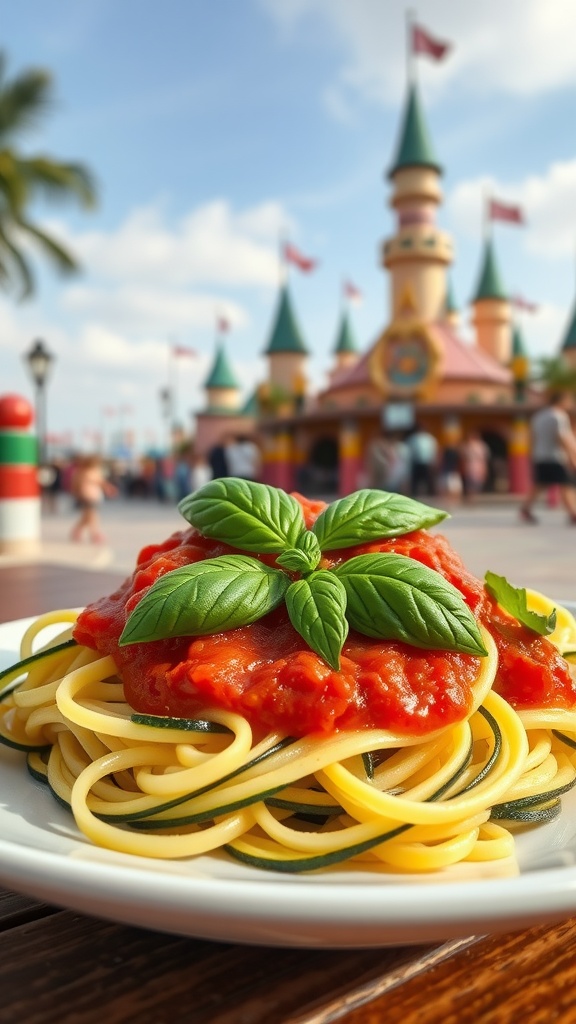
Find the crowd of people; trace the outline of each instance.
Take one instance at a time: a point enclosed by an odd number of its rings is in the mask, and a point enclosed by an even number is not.
[[[251,480],[262,479],[262,461],[260,448],[254,437],[230,433],[220,437],[204,457],[190,442],[168,456],[145,456],[132,462],[109,461],[93,454],[54,460],[39,469],[43,509],[47,513],[57,512],[64,497],[73,504],[78,514],[69,538],[76,543],[86,539],[95,544],[104,540],[100,522],[100,509],[104,499],[116,497],[150,497],[174,503],[214,478],[233,476]],[[441,446],[433,434],[419,425],[407,433],[384,432],[370,445],[366,455],[366,482],[368,486],[421,498],[441,497],[447,502],[461,500],[469,503],[488,487],[491,476],[491,455],[489,447],[477,431],[469,431],[458,444]],[[568,514],[568,522],[576,524],[576,439],[569,416],[575,404],[573,394],[559,392],[551,395],[548,402],[531,419],[532,484],[519,510],[522,520],[535,525],[538,521],[533,509],[542,492],[557,493]]]
[[[443,495],[448,498],[461,498],[471,500],[485,488],[489,477],[490,461],[490,450],[478,432],[471,432],[464,437],[460,444],[442,448],[433,434],[419,426],[407,433],[384,432],[370,447],[367,473],[370,486],[390,491],[408,494],[414,497]]]
[[[191,443],[182,445],[180,449],[167,456],[145,456],[131,460],[104,459],[101,455],[80,453],[53,459],[40,467],[38,472],[43,512],[47,514],[56,514],[65,503],[73,506],[78,514],[70,533],[70,539],[74,542],[89,541],[96,544],[104,541],[100,518],[100,510],[104,500],[120,496],[127,498],[154,498],[160,501],[175,503],[215,477],[236,476],[255,480],[259,478],[261,466],[260,449],[250,436],[230,434],[221,438],[209,452],[207,457],[198,452]]]

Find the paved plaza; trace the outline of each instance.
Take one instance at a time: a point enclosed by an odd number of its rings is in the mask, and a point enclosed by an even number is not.
[[[576,527],[568,525],[562,509],[543,506],[538,510],[539,525],[527,525],[519,521],[517,503],[507,499],[483,499],[473,506],[451,508],[451,518],[436,528],[446,534],[459,552],[470,570],[482,577],[487,569],[506,576],[516,585],[539,589],[558,599],[576,600]],[[64,499],[58,513],[43,516],[41,558],[46,561],[76,564],[95,569],[117,569],[122,572],[131,572],[138,551],[146,544],[161,541],[184,523],[176,509],[152,500],[120,500],[106,501],[102,513],[102,520],[106,541],[104,545],[74,544],[67,539],[76,514]]]

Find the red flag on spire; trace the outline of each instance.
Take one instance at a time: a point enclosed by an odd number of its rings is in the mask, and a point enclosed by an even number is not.
[[[491,199],[489,203],[488,215],[491,220],[499,220],[520,225],[525,223],[522,209],[519,206],[503,203],[497,200]]]
[[[363,295],[359,288],[357,288],[350,280],[346,280],[343,286],[345,298],[352,303],[358,304],[362,301]]]
[[[531,302],[519,295],[515,295],[511,300],[513,305],[518,309],[522,311],[533,313],[537,312],[539,308],[537,304]]]
[[[303,255],[296,247],[289,243],[285,243],[283,249],[283,253],[285,261],[294,265],[303,272],[307,273],[313,271],[317,265],[317,261]]]
[[[447,55],[451,48],[451,43],[440,40],[434,37],[421,26],[417,24],[412,24],[412,50],[414,54],[423,54],[432,58],[433,60],[440,61]]]
[[[195,350],[191,348],[179,345],[174,345],[172,349],[172,354],[176,357],[195,357],[197,354]]]
[[[217,317],[217,331],[220,333],[227,333],[230,329],[230,323],[228,319],[221,315]]]

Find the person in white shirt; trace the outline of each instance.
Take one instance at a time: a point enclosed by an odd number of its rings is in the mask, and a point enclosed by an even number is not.
[[[566,392],[554,392],[550,397],[547,405],[533,416],[531,423],[533,484],[520,510],[521,517],[525,522],[534,523],[538,521],[532,510],[532,506],[539,496],[542,490],[555,486],[559,488],[562,501],[569,515],[569,523],[576,524],[576,491],[569,475],[576,470],[576,438],[573,432],[568,411],[573,407],[573,396]]]
[[[411,496],[417,496],[422,492],[429,495],[435,495],[437,491],[437,468],[439,448],[436,438],[424,429],[418,426],[405,440],[409,450],[411,466]]]
[[[230,476],[251,480],[258,480],[260,472],[260,451],[256,443],[250,438],[246,436],[237,436],[226,447],[226,457]]]

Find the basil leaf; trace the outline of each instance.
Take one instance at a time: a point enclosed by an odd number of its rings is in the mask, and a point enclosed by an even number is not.
[[[306,530],[301,508],[295,498],[276,488],[256,482],[231,477],[213,480],[181,501],[177,507],[185,519],[205,536],[216,539],[243,550],[265,553],[275,553],[296,545],[300,534]]]
[[[286,604],[291,623],[310,647],[336,671],[340,670],[340,654],[348,632],[348,624],[345,617],[346,607],[346,592],[341,582],[330,571],[317,571],[306,578],[292,583],[286,593]]]
[[[119,640],[120,645],[184,636],[195,636],[219,632],[250,624],[274,609],[281,601],[290,583],[289,577],[281,571],[268,567],[256,559],[240,555],[225,555],[194,563],[169,572],[158,579],[135,607],[126,624]]]
[[[526,589],[513,587],[506,578],[488,571],[485,575],[486,590],[501,606],[521,623],[539,635],[546,636],[553,632],[556,626],[556,608],[547,616],[528,609]]]
[[[372,489],[362,489],[332,503],[319,516],[312,528],[317,537],[322,551],[334,550],[389,537],[397,536],[434,525],[449,516],[446,512],[421,503],[403,495]]]
[[[458,651],[478,655],[487,655],[478,625],[460,592],[439,573],[406,556],[390,553],[375,553],[353,557],[333,571],[343,584],[347,594],[347,617],[353,628],[370,637],[399,640],[417,647]]]
[[[303,573],[307,573],[313,571],[318,564],[321,558],[321,550],[316,536],[311,531],[307,530],[298,538],[298,546],[294,548],[290,548],[283,552],[277,559],[278,564],[287,569]]]

